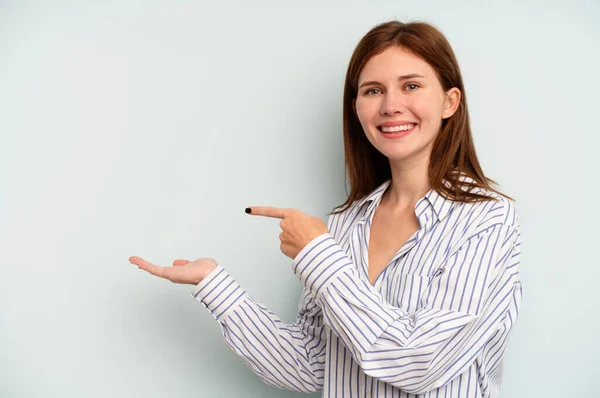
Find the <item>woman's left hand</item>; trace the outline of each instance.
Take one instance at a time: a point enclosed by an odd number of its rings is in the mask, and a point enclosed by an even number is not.
[[[281,219],[280,226],[283,232],[279,235],[281,243],[280,248],[283,254],[292,259],[294,259],[305,246],[315,238],[325,233],[329,232],[327,226],[320,218],[307,215],[301,211],[296,209],[287,209],[271,207],[262,207],[252,206],[245,211],[251,215],[262,216]]]

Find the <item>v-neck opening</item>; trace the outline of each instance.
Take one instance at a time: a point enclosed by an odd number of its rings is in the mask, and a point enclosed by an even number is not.
[[[371,213],[364,223],[365,246],[365,251],[362,255],[363,266],[368,283],[374,288],[377,288],[378,282],[386,272],[390,265],[394,263],[400,257],[408,252],[417,242],[419,234],[423,228],[423,227],[419,221],[419,227],[402,245],[391,258],[385,266],[379,273],[372,284],[369,277],[369,253],[372,222],[375,214],[381,202],[381,197],[372,209]]]

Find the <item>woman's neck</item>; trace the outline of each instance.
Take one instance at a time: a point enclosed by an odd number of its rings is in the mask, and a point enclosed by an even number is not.
[[[431,188],[429,177],[429,161],[414,162],[404,161],[402,162],[390,162],[392,177],[392,181],[390,186],[386,191],[382,203],[385,201],[385,206],[393,209],[404,210],[408,208],[413,208],[417,201],[423,197]]]

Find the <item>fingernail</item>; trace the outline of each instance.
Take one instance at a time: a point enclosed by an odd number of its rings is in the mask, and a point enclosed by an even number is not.
[[[252,213],[251,212],[251,207],[250,209],[249,207],[245,209],[245,212],[248,214]]]

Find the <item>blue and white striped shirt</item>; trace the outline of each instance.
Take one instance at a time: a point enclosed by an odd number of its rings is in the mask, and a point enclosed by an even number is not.
[[[498,397],[502,373],[502,361],[509,334],[515,323],[520,305],[520,231],[514,205],[510,200],[489,191],[476,190],[499,200],[466,204],[445,199],[432,189],[414,207],[421,227],[408,239],[381,273],[372,287],[369,282],[367,264],[370,227],[375,210],[392,180],[388,180],[367,196],[342,213],[330,216],[327,223],[329,231],[310,242],[293,261],[293,270],[304,286],[297,321],[287,325],[261,304],[254,301],[220,265],[193,289],[192,295],[206,306],[220,323],[226,343],[266,384],[303,392],[323,391],[323,397]]]

